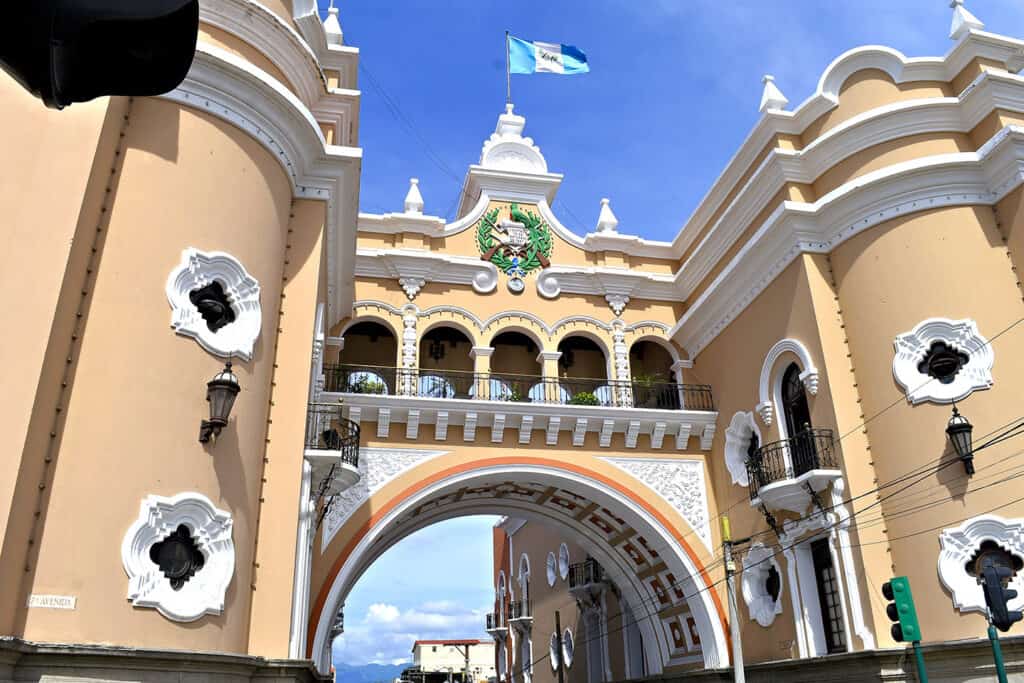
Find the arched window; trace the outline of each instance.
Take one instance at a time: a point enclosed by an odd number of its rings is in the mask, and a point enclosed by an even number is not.
[[[344,347],[340,353],[338,365],[326,364],[324,370],[327,390],[349,393],[374,394],[394,394],[396,386],[396,369],[398,343],[391,329],[377,321],[367,320],[354,323],[343,333]]]
[[[473,344],[471,339],[462,331],[454,327],[442,325],[431,329],[421,336],[419,351],[419,371],[417,395],[432,398],[466,398],[470,396],[474,386],[473,369],[473,360],[470,354]]]
[[[505,613],[507,598],[507,592],[505,575],[502,570],[499,575],[497,591],[497,603],[498,624],[503,626],[506,624]]]
[[[530,565],[529,560],[526,554],[523,554],[520,559],[519,574],[518,578],[520,586],[520,599],[524,604],[524,608],[529,602],[529,593]]]
[[[786,433],[783,435],[789,439],[789,449],[790,463],[794,476],[799,476],[816,467],[816,446],[811,429],[811,417],[804,384],[800,376],[801,371],[797,363],[791,363],[786,369],[782,378],[781,395],[782,409]]]

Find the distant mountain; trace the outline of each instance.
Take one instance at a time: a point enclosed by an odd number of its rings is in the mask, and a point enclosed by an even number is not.
[[[378,664],[353,665],[335,662],[336,683],[391,683],[410,664],[385,665]]]

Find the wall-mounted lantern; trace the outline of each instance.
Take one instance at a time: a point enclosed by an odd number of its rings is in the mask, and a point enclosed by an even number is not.
[[[960,414],[954,403],[952,415],[947,425],[946,432],[958,456],[962,462],[967,475],[972,475],[975,471],[973,464],[972,436],[973,426],[966,418]]]
[[[211,438],[215,441],[220,432],[227,424],[236,397],[240,390],[240,386],[236,377],[231,370],[232,365],[230,361],[225,364],[225,368],[207,383],[207,399],[210,411],[210,419],[201,421],[199,441],[203,443],[209,442]]]

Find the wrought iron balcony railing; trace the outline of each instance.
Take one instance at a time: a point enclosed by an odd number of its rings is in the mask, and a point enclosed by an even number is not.
[[[605,581],[605,574],[602,566],[595,559],[589,558],[582,562],[570,565],[568,577],[569,587],[570,590],[581,588],[589,585],[601,583]]]
[[[642,408],[669,410],[687,410],[710,411],[715,409],[711,388],[707,385],[695,385],[637,379],[629,381],[577,378],[557,378],[499,373],[478,373],[450,370],[401,368],[365,365],[324,365],[324,390],[331,392],[408,396],[445,399],[466,399],[499,402]]]
[[[532,611],[530,601],[526,600],[521,600],[517,601],[514,601],[509,604],[509,621],[529,620],[532,619]]]
[[[306,426],[305,448],[311,450],[341,451],[340,461],[358,468],[360,426],[354,422],[341,416],[341,404],[329,404],[315,403],[308,406]]]
[[[488,613],[486,616],[486,631],[490,632],[503,630],[507,628],[506,624],[503,620],[503,615],[499,613]]]
[[[788,439],[763,445],[746,462],[749,479],[749,488],[751,500],[758,498],[760,489],[770,484],[798,477],[813,470],[839,468],[834,446],[833,430],[808,428]]]

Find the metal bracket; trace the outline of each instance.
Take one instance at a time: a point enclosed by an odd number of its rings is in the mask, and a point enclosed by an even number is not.
[[[774,515],[762,504],[761,509],[762,513],[765,518],[766,522],[773,531],[778,539],[781,541],[781,534],[780,527]]]
[[[806,489],[811,497],[814,504],[823,515],[825,511],[817,492],[815,492],[809,483],[805,481],[803,485]]]

